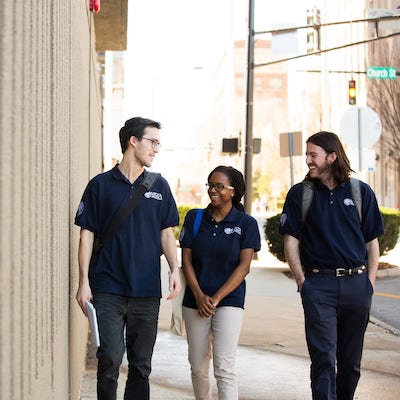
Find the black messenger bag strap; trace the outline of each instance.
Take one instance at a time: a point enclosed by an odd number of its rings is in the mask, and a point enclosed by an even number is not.
[[[94,242],[92,255],[97,256],[99,252],[104,245],[107,240],[130,214],[134,208],[138,203],[142,197],[144,193],[148,191],[152,186],[156,180],[160,177],[161,173],[156,173],[145,171],[143,179],[129,201],[126,202],[118,211],[115,215],[109,226],[104,230]]]

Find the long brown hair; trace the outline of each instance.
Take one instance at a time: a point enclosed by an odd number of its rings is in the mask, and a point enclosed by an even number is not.
[[[351,172],[355,172],[351,169],[349,160],[344,150],[343,146],[338,137],[335,133],[325,131],[321,131],[314,134],[307,139],[306,143],[311,143],[318,146],[323,148],[328,154],[335,152],[337,156],[336,160],[333,162],[332,167],[333,176],[337,183],[342,183],[348,181],[350,176]],[[306,178],[309,178],[309,172],[306,176]]]

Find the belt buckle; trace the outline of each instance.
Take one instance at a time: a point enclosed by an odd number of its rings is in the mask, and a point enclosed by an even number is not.
[[[336,271],[336,277],[343,277],[347,275],[346,270],[345,268],[338,268],[334,271]]]
[[[353,273],[354,271],[356,275],[358,275],[363,274],[366,269],[366,268],[363,264],[363,266],[358,267],[354,269],[353,268]]]

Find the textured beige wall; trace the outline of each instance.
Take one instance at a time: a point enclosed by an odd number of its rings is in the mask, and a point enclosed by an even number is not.
[[[89,178],[101,170],[101,108],[93,49],[92,16],[87,9],[88,2],[84,0],[59,1],[55,0],[0,0],[0,286],[0,398],[9,400],[50,399],[78,399],[79,385],[85,359],[87,331],[87,323],[74,301],[77,276],[76,248],[78,243],[78,230],[71,224],[83,190]]]

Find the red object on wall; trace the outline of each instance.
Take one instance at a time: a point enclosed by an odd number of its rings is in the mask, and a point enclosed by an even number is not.
[[[100,9],[100,0],[89,0],[89,7],[90,11],[95,12],[97,13]]]

